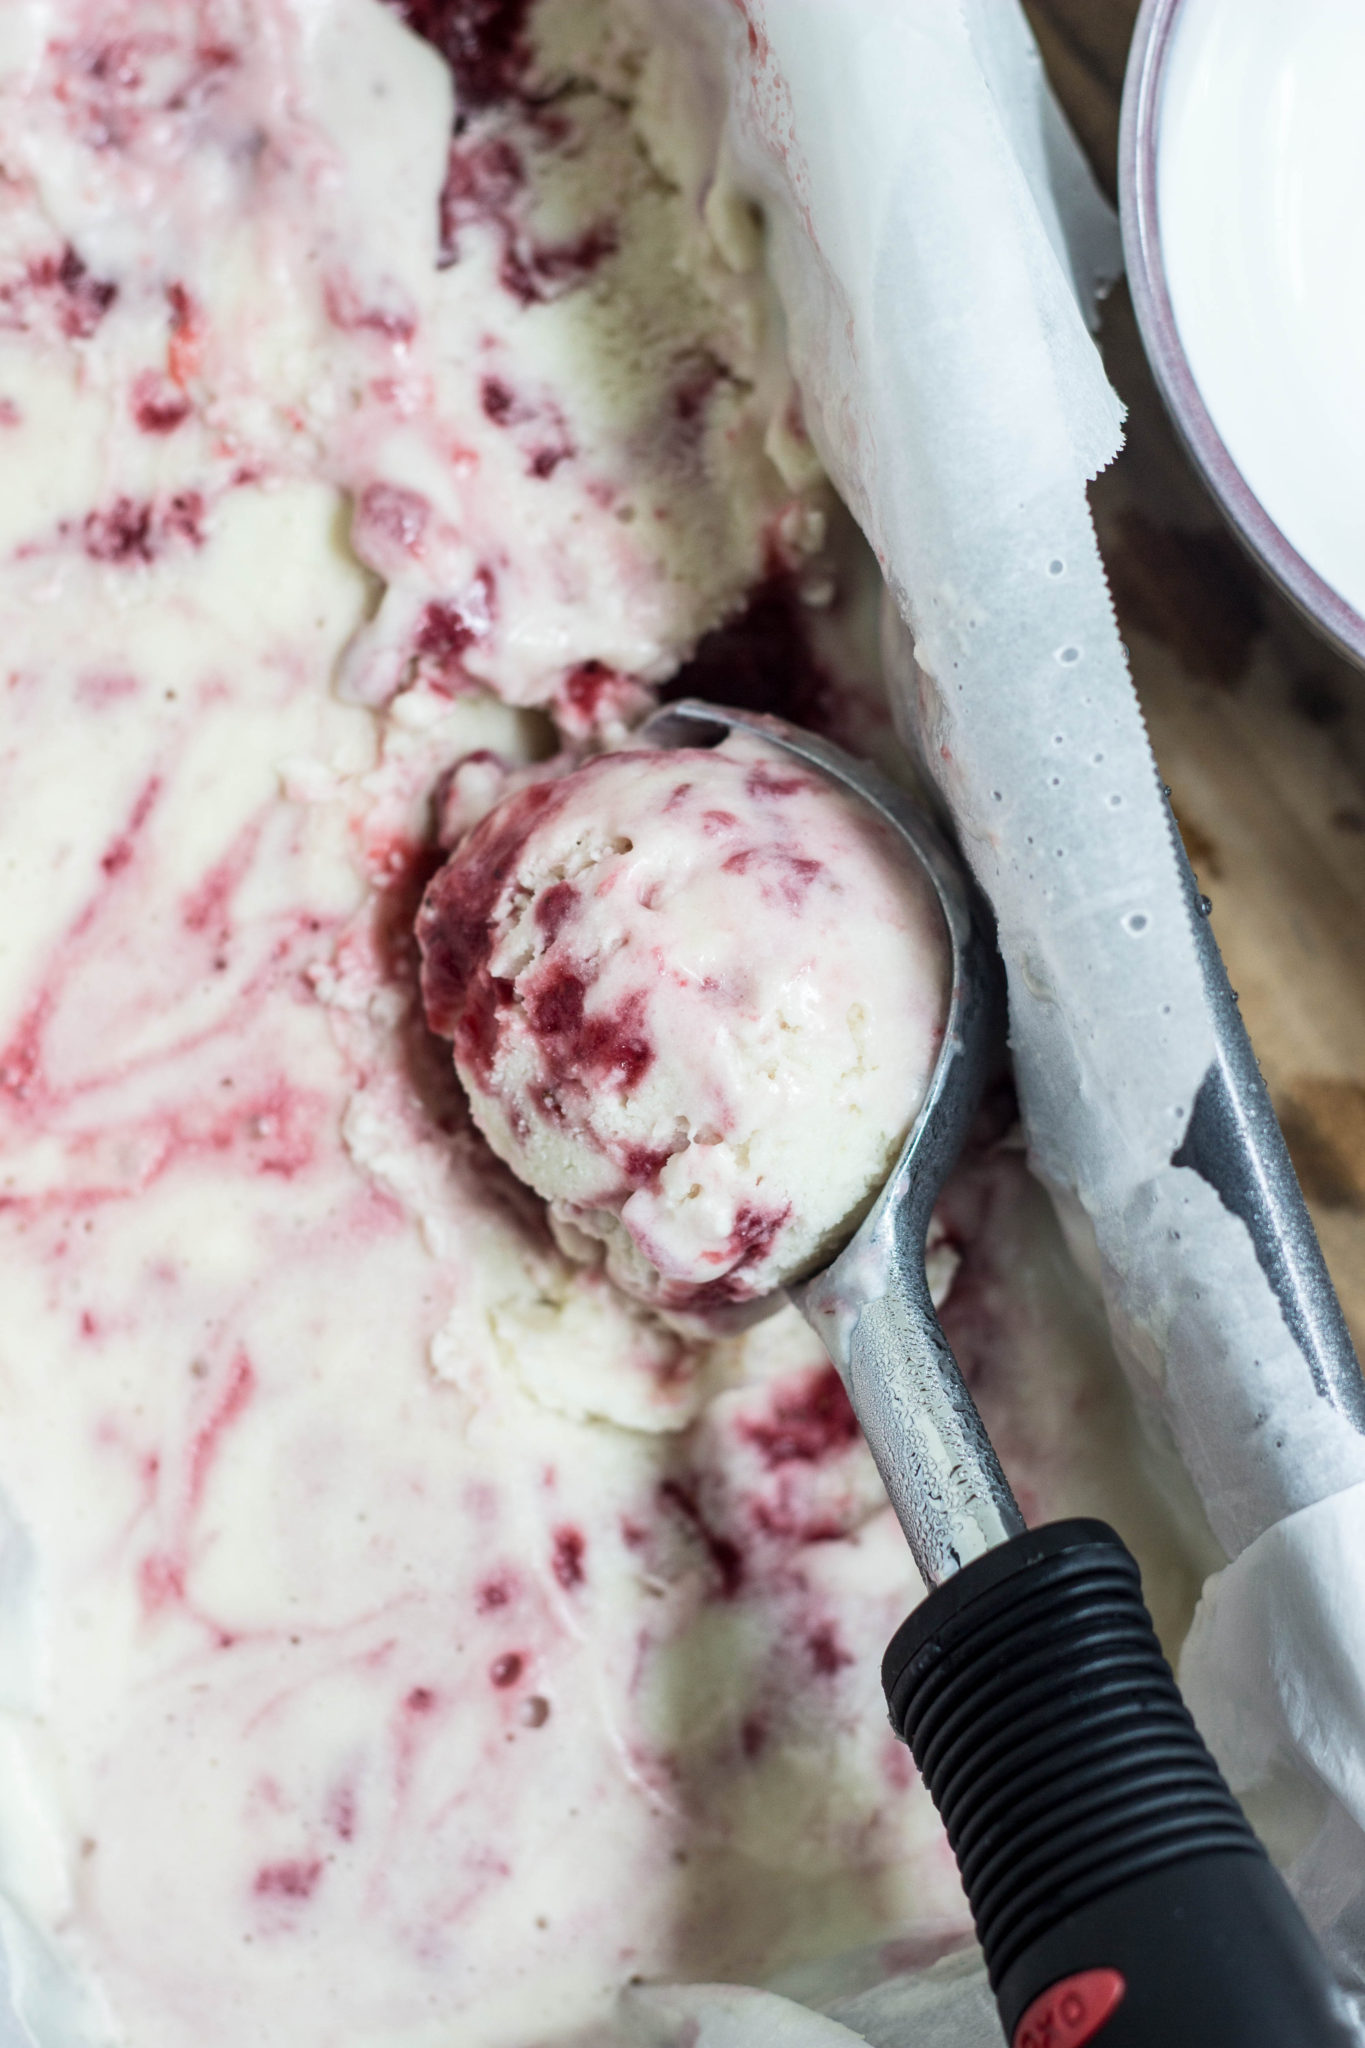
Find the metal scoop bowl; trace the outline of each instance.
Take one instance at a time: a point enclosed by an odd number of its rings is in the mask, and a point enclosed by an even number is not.
[[[933,884],[951,946],[951,986],[942,1048],[919,1114],[873,1207],[829,1265],[786,1290],[820,1336],[841,1376],[929,1593],[893,1638],[881,1670],[893,1726],[908,1744],[944,1821],[978,1930],[1007,2042],[1022,2048],[1330,2048],[1349,2042],[1329,1974],[1308,1930],[1194,1727],[1143,1605],[1137,1563],[1106,1523],[1078,1519],[1027,1530],[936,1317],[925,1272],[926,1229],[943,1180],[959,1153],[1003,1039],[1003,983],[987,911],[949,848],[911,797],[834,746],[779,721],[684,699],[650,718],[640,736],[652,746],[707,745],[738,729],[775,745],[867,802],[900,836]],[[1225,1166],[1259,1155],[1225,1143],[1201,1166],[1235,1208],[1236,1177]],[[1296,1240],[1283,1212],[1262,1198],[1250,1217],[1271,1251]],[[1267,1102],[1259,1133],[1275,1128]]]
[[[1023,1521],[937,1319],[925,1271],[928,1224],[943,1181],[962,1149],[986,1082],[999,1059],[1004,1037],[1004,989],[988,912],[922,807],[877,771],[819,738],[773,718],[726,710],[689,698],[660,710],[642,729],[641,738],[655,746],[705,745],[739,729],[780,748],[858,796],[893,828],[932,883],[950,945],[950,993],[941,1049],[922,1104],[891,1173],[866,1217],[831,1263],[786,1291],[820,1336],[840,1374],[925,1584],[937,1585],[971,1559],[1023,1530]]]

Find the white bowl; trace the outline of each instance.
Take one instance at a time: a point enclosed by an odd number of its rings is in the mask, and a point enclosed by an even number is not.
[[[1120,142],[1120,208],[1133,306],[1158,385],[1181,435],[1236,531],[1310,620],[1354,660],[1365,666],[1365,0],[1143,0],[1128,61]]]

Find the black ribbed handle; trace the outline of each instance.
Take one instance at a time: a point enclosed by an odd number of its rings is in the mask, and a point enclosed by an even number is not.
[[[1143,1605],[1137,1565],[1116,1534],[1101,1522],[1075,1520],[1028,1532],[980,1558],[935,1590],[904,1624],[887,1651],[882,1673],[893,1724],[907,1742],[946,1824],[1008,2036],[1020,2048],[1073,2048],[1102,2034],[1104,2048],[1222,2048],[1222,2043],[1304,2048],[1348,2042],[1327,1973],[1303,1922],[1193,1725]]]

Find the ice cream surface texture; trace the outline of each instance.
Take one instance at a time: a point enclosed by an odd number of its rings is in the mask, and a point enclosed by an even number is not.
[[[878,1695],[877,1660],[918,1588],[839,1383],[794,1309],[720,1342],[693,1342],[552,1242],[541,1206],[488,1150],[422,1009],[413,918],[442,857],[433,819],[447,785],[487,805],[563,746],[618,747],[664,677],[721,699],[758,676],[815,678],[790,715],[866,702],[874,671],[784,364],[751,214],[728,198],[678,56],[635,0],[412,0],[448,59],[380,0],[9,0],[0,13],[0,1932],[40,2048],[601,2048],[630,1977],[746,1979],[894,1935],[929,1946],[967,1931],[951,1856]],[[1104,1340],[1018,1152],[985,1146],[945,1196],[934,1263],[946,1323],[1028,1513],[1107,1512],[1136,1546],[1166,1617],[1179,1614],[1184,1567],[1136,1464]],[[778,869],[752,879],[757,967],[792,923]]]
[[[774,746],[735,733],[718,748],[608,753],[557,779],[530,783],[492,809],[429,887],[418,923],[427,1014],[434,1029],[453,1040],[455,1064],[491,1146],[545,1201],[569,1253],[600,1242],[610,1278],[636,1298],[668,1311],[725,1315],[818,1266],[846,1238],[887,1176],[923,1098],[941,1046],[948,991],[947,938],[929,880],[870,808]]]

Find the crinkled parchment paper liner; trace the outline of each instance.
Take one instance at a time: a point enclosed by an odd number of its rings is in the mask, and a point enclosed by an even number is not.
[[[1365,1442],[1318,1399],[1241,1225],[1194,1172],[1171,1165],[1214,1043],[1156,772],[1118,636],[1086,499],[1086,484],[1117,452],[1122,416],[1079,310],[1114,254],[1113,226],[1050,97],[1017,0],[747,0],[663,0],[661,10],[725,121],[722,172],[760,201],[809,426],[826,466],[874,545],[894,601],[888,634],[900,716],[939,786],[997,915],[1009,975],[1014,1056],[1033,1162],[1056,1196],[1075,1249],[1099,1274],[1114,1334],[1143,1408],[1172,1435],[1230,1564],[1207,1585],[1185,1657],[1183,1677],[1201,1724],[1238,1789],[1273,1786],[1298,1809],[1301,1849],[1288,1875],[1347,1981],[1365,1981]],[[825,2018],[763,1993],[708,1989],[636,1996],[631,2012],[642,2041],[814,2047],[857,2038],[935,2048],[1000,2038],[979,1979],[954,1964],[936,1976],[824,2004]]]

